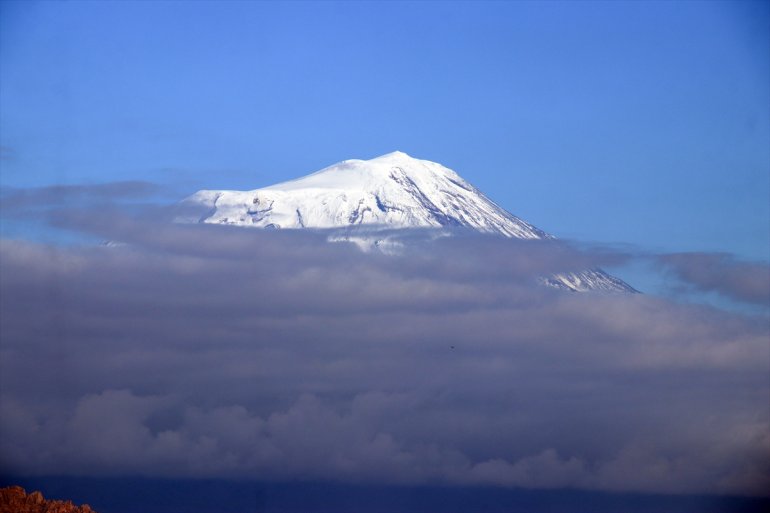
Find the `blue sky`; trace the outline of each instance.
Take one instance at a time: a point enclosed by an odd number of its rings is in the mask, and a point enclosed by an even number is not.
[[[396,149],[452,167],[511,212],[558,236],[594,241],[631,243],[655,251],[728,251],[749,259],[770,260],[770,8],[760,2],[556,2],[288,3],[240,2],[31,2],[2,2],[0,22],[0,143],[3,147],[2,186],[17,187],[143,180],[174,184],[182,195],[200,188],[254,188],[302,175],[347,158],[370,158]]]

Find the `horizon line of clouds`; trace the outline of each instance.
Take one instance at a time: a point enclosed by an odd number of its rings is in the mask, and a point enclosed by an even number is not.
[[[137,200],[150,200],[170,191],[168,186],[146,181],[126,181],[79,185],[61,185],[23,189],[3,188],[0,192],[0,214],[11,218],[36,217],[52,228],[102,237],[111,242],[134,238],[137,244],[151,244],[148,240],[131,233],[131,228],[162,233],[175,218],[190,217],[189,207],[179,203],[148,203],[134,204],[130,212],[122,202]],[[715,293],[734,302],[770,308],[770,262],[747,261],[725,252],[692,252],[656,253],[624,244],[587,244],[581,241],[558,240],[556,244],[576,265],[564,271],[574,271],[603,266],[617,266],[632,262],[646,262],[669,278],[677,281],[673,289]],[[396,230],[385,227],[360,227],[328,230],[305,230],[321,237],[337,232],[365,233],[376,230],[387,235],[398,233],[399,240],[418,246],[425,243],[429,229]],[[491,236],[478,236],[474,244],[481,248],[479,257],[490,259],[506,255],[500,252],[501,244],[493,251],[485,251]],[[218,226],[220,230],[231,230],[233,240],[248,236],[241,228]],[[465,237],[473,237],[477,235],[459,229],[458,234]],[[542,255],[553,256],[557,251],[551,248]],[[440,249],[443,239],[431,243]],[[569,260],[563,257],[562,264]],[[142,223],[155,226],[141,226]]]
[[[22,215],[27,207],[43,207],[54,209],[65,207],[64,211],[68,211],[84,213],[87,209],[95,207],[89,200],[99,200],[98,208],[109,207],[109,200],[158,199],[158,194],[170,194],[176,192],[171,184],[145,180],[125,180],[109,182],[72,184],[58,184],[34,187],[22,187],[0,186],[0,197],[4,201],[0,204],[3,208],[0,213],[7,215]],[[572,244],[585,250],[612,253],[620,256],[624,254],[658,257],[695,253],[722,255],[729,258],[731,254],[724,252],[691,252],[657,253],[642,249],[624,242],[605,243],[557,238],[558,240]],[[170,222],[177,218],[183,217],[190,212],[190,207],[183,202],[184,197],[178,197],[171,203],[145,203],[139,204],[152,216],[161,215],[156,220],[163,222]],[[378,227],[387,231],[404,231],[404,229],[394,229],[386,227]],[[135,217],[142,218],[142,211],[135,212]],[[84,204],[73,206],[80,199]],[[121,203],[115,203],[114,207],[121,207]],[[366,226],[357,227],[366,231]],[[78,229],[76,225],[68,228]]]

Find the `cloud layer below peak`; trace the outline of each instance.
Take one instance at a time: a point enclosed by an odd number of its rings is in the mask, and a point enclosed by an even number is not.
[[[570,294],[540,286],[538,276],[607,264],[626,257],[608,252],[582,250],[557,242],[528,242],[469,235],[416,243],[401,255],[364,254],[347,244],[329,244],[322,233],[254,231],[207,226],[182,226],[115,218],[108,224],[71,215],[67,220],[102,236],[129,243],[118,247],[61,247],[7,240],[0,242],[0,313],[2,320],[0,391],[0,449],[4,471],[35,474],[120,475],[310,479],[332,479],[344,482],[482,484],[547,488],[758,494],[770,489],[768,319],[637,295]]]

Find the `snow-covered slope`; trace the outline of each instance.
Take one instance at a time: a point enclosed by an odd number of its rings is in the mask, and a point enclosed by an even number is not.
[[[517,238],[545,238],[546,234],[499,207],[453,171],[437,163],[413,158],[402,152],[395,152],[370,160],[347,160],[302,178],[251,191],[200,191],[187,200],[208,206],[212,209],[202,222],[273,228],[329,228],[350,225],[382,225],[390,227],[422,227],[465,226],[485,232],[494,232]]]
[[[202,217],[188,221],[266,228],[336,228],[354,225],[381,226],[385,228],[430,227],[465,227],[484,232],[525,239],[544,239],[553,237],[501,208],[452,170],[434,162],[414,158],[397,151],[369,160],[346,160],[301,178],[250,191],[230,191],[202,190],[186,199],[185,203],[205,208],[206,213]],[[551,285],[572,290],[634,291],[626,284],[598,269],[550,277],[546,282]]]

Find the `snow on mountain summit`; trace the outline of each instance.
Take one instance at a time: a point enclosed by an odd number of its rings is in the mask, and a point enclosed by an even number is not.
[[[250,191],[201,191],[188,198],[188,202],[197,203],[210,209],[201,222],[270,228],[328,228],[352,225],[381,225],[393,228],[459,226],[512,237],[533,239],[548,238],[547,234],[504,210],[452,170],[434,162],[414,158],[402,152],[397,151],[369,160],[346,160],[301,178]]]
[[[368,160],[345,160],[304,177],[249,191],[215,190],[202,190],[185,199],[185,204],[203,208],[206,213],[201,217],[182,221],[282,229],[317,228],[339,228],[360,225],[388,228],[426,228],[459,227],[520,239],[553,239],[550,235],[513,215],[493,202],[454,171],[435,162],[413,158],[400,150]],[[549,285],[570,290],[594,290],[635,292],[630,286],[598,269],[555,275],[544,281]],[[345,237],[336,240],[356,240]]]

